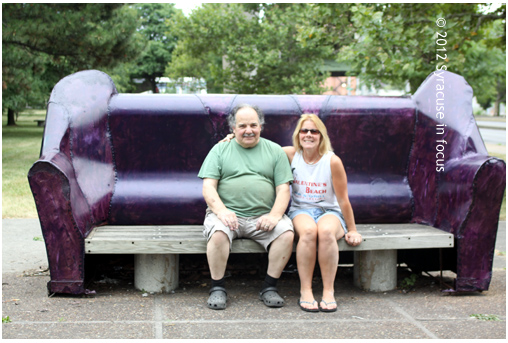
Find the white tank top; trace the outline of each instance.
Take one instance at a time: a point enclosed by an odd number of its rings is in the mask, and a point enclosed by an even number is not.
[[[292,186],[292,194],[290,211],[305,208],[318,208],[333,209],[341,212],[341,210],[336,198],[333,186],[330,163],[331,157],[335,154],[330,150],[315,164],[309,164],[305,162],[301,153],[296,151],[291,164],[294,180]]]

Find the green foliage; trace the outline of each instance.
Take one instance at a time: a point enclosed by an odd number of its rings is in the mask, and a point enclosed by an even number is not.
[[[5,318],[3,315],[2,319],[2,323],[10,323],[11,321],[10,317],[9,316],[5,316]]]
[[[105,4],[95,3],[91,4],[75,3],[69,4],[53,3],[49,4],[31,3],[2,4],[2,94],[3,98],[2,109],[9,108],[17,111],[29,104],[41,105],[47,101],[51,88],[63,77],[79,70],[103,67],[112,67],[121,61],[128,60],[139,53],[143,46],[140,35],[137,31],[138,21],[136,10],[120,4]]]
[[[484,321],[498,321],[502,320],[496,315],[484,314],[471,314],[470,317],[473,318]]]
[[[139,31],[146,41],[146,46],[141,55],[134,60],[119,66],[111,71],[112,77],[120,92],[133,91],[136,89],[133,84],[133,79],[145,79],[148,83],[151,89],[155,94],[156,83],[155,79],[164,75],[165,67],[171,60],[171,54],[176,44],[177,39],[168,28],[174,14],[178,11],[174,8],[174,4],[166,3],[141,3],[132,6],[137,12],[140,19]]]
[[[284,94],[291,93],[321,93],[323,89],[320,84],[328,74],[319,72],[324,60],[332,59],[351,68],[350,74],[359,76],[363,85],[380,88],[389,87],[404,89],[409,83],[409,92],[414,93],[428,75],[438,68],[443,68],[464,76],[471,85],[479,102],[484,108],[505,101],[506,86],[505,20],[506,5],[502,4],[489,6],[478,4],[435,3],[341,4],[337,3],[297,4],[204,4],[187,18],[182,14],[175,16],[170,29],[180,39],[173,53],[173,61],[168,65],[167,73],[172,79],[188,76],[206,79],[209,92]],[[447,24],[441,28],[436,23],[437,18],[446,18]]]
[[[320,3],[318,4],[307,4],[301,14],[306,18],[297,24],[298,32],[298,39],[303,45],[308,44],[327,46],[331,47],[335,56],[341,48],[352,44],[355,40],[355,32],[352,21],[352,4],[338,3]]]
[[[415,285],[418,278],[418,275],[416,274],[411,274],[410,276],[405,278],[400,282],[399,287],[401,289],[407,291],[413,288]]]
[[[485,110],[493,105],[496,105],[496,110],[499,114],[499,102],[506,102],[506,51],[504,46],[498,42],[500,37],[505,37],[505,25],[501,19],[485,24],[480,33],[484,39],[476,41],[471,40],[466,42],[467,48],[465,53],[466,61],[458,72],[466,77],[471,84],[478,102]]]
[[[166,71],[170,78],[194,77],[206,79],[208,92],[223,93],[274,94],[303,93],[321,93],[322,89],[320,85],[327,75],[321,72],[320,68],[325,58],[332,56],[332,47],[320,45],[317,41],[303,41],[299,39],[299,30],[307,23],[308,11],[308,4],[264,4],[255,6],[254,4],[217,4],[205,3],[187,18],[181,14],[175,16],[170,29],[179,37],[178,43],[173,53],[173,59]]]
[[[501,39],[502,34],[495,37],[491,36],[487,42],[481,43],[485,36],[483,29],[495,20],[503,21],[505,17],[505,4],[491,13],[482,13],[480,4],[435,3],[437,4],[395,3],[391,4],[357,4],[351,7],[352,15],[352,29],[358,36],[354,43],[341,48],[337,61],[351,63],[353,74],[359,75],[365,84],[378,87],[382,87],[382,82],[404,89],[407,81],[413,94],[430,73],[444,65],[450,71],[463,75],[473,87],[478,95],[482,86],[475,86],[475,83],[484,84],[484,80],[479,81],[474,70],[479,61],[490,66],[498,65],[505,70],[505,63],[496,64],[502,56],[496,54],[495,58],[489,54],[494,46],[503,51]],[[446,26],[441,28],[436,25],[437,18],[446,18]],[[444,38],[440,42],[446,45],[436,44],[438,38]],[[439,58],[437,54],[445,58]]]

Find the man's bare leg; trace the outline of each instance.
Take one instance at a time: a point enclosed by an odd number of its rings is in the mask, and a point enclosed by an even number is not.
[[[210,295],[208,299],[208,307],[217,310],[221,310],[226,308],[227,296],[226,289],[225,291],[224,277],[230,250],[230,244],[228,236],[223,231],[216,231],[209,240],[207,246],[207,255],[212,281],[212,286],[210,290]]]
[[[260,293],[260,300],[262,300],[266,306],[271,307],[276,307],[276,308],[284,306],[285,302],[283,298],[278,294],[276,286],[278,280],[281,275],[284,268],[288,262],[292,252],[292,250],[294,235],[293,231],[286,231],[271,243],[268,255],[268,267],[267,274]]]
[[[278,279],[281,275],[284,268],[287,264],[292,253],[293,245],[294,233],[291,231],[286,231],[271,243],[268,256],[268,267],[267,274],[274,278]]]
[[[220,231],[216,231],[209,240],[207,244],[207,257],[211,275],[212,280],[219,280],[224,277],[230,250],[230,244],[228,236],[224,232]]]

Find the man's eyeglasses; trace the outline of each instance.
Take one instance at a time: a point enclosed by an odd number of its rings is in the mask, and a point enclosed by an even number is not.
[[[309,131],[312,135],[316,135],[321,133],[320,132],[319,130],[311,129],[300,129],[300,133],[307,134]]]

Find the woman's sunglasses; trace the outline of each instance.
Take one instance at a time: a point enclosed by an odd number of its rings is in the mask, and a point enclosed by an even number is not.
[[[312,135],[316,135],[320,133],[320,131],[319,130],[311,129],[300,129],[300,133],[305,134],[307,134],[309,131]]]

